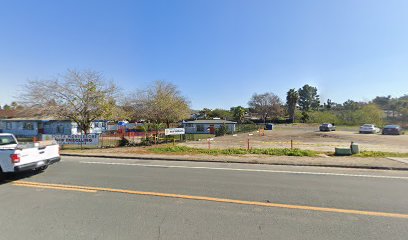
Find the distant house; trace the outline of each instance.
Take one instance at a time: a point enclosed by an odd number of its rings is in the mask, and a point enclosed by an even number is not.
[[[209,120],[201,120],[187,121],[182,123],[186,133],[189,134],[215,134],[216,129],[220,128],[223,125],[227,127],[229,133],[230,132],[235,132],[236,122],[229,121],[220,119],[211,119]]]
[[[81,129],[77,125],[77,124],[68,120],[39,119],[31,118],[12,118],[8,119],[0,119],[0,133],[11,133],[19,137],[36,137],[41,134],[60,135],[66,135],[81,134]],[[106,131],[107,125],[107,121],[101,120],[92,122],[91,126],[90,133],[101,133]]]

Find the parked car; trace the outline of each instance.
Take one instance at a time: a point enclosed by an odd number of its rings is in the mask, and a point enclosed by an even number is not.
[[[402,132],[402,130],[400,126],[398,125],[387,125],[383,128],[382,133],[384,135],[400,135]]]
[[[381,131],[380,128],[377,127],[373,124],[365,124],[360,127],[359,133],[366,133],[375,134],[380,132]]]
[[[13,134],[8,134],[2,133],[0,136],[0,182],[6,173],[12,173],[24,171],[35,170],[45,170],[49,165],[54,163],[60,161],[59,145],[54,142],[48,145],[41,145],[38,143],[23,144],[19,144],[17,140]]]
[[[333,124],[327,123],[322,123],[324,124],[320,125],[319,130],[322,131],[335,131],[336,129],[336,128]]]

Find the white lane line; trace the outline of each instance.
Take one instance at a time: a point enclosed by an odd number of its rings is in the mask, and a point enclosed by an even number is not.
[[[192,166],[172,165],[143,164],[133,163],[124,163],[102,162],[86,161],[82,161],[79,163],[90,164],[111,165],[134,166],[150,167],[165,168],[173,168],[196,169],[218,170],[233,171],[257,172],[278,173],[296,174],[315,175],[323,175],[334,176],[357,177],[372,178],[395,179],[401,179],[408,180],[408,177],[395,176],[375,175],[351,174],[336,173],[318,172],[313,172],[291,171],[278,170],[258,169],[248,169],[232,168],[210,167],[196,167]]]

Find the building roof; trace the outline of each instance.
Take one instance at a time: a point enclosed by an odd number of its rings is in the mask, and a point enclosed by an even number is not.
[[[0,121],[71,121],[69,120],[59,120],[54,118],[40,117],[21,117],[19,118],[12,118],[0,119]]]
[[[218,119],[211,119],[207,120],[200,120],[188,121],[182,123],[197,124],[236,124],[236,122],[226,120]]]
[[[68,122],[73,122],[72,120],[66,119],[58,119],[51,117],[21,117],[17,118],[18,117],[14,118],[6,118],[4,119],[0,118],[0,121],[39,121],[46,122],[51,121]],[[98,120],[94,120],[91,122],[105,122],[108,120],[102,120],[96,119]]]
[[[2,110],[4,109],[0,110],[0,118],[10,118],[17,117],[19,114],[20,113],[16,110]]]

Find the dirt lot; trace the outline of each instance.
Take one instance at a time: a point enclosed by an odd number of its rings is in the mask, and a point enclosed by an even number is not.
[[[211,148],[246,148],[248,139],[252,148],[286,148],[290,147],[290,141],[293,140],[293,144],[295,148],[306,149],[328,152],[333,152],[335,147],[348,147],[352,141],[359,144],[361,150],[408,153],[408,135],[391,136],[376,134],[358,134],[358,127],[353,128],[347,127],[338,127],[339,130],[334,132],[318,132],[318,126],[302,125],[297,126],[283,125],[277,125],[275,129],[271,131],[264,131],[264,137],[257,132],[251,133],[254,135],[244,134],[239,134],[235,136],[230,135],[221,137],[216,137],[211,143]],[[195,141],[184,143],[181,145],[200,148],[208,148],[208,144],[206,139],[199,141]]]

